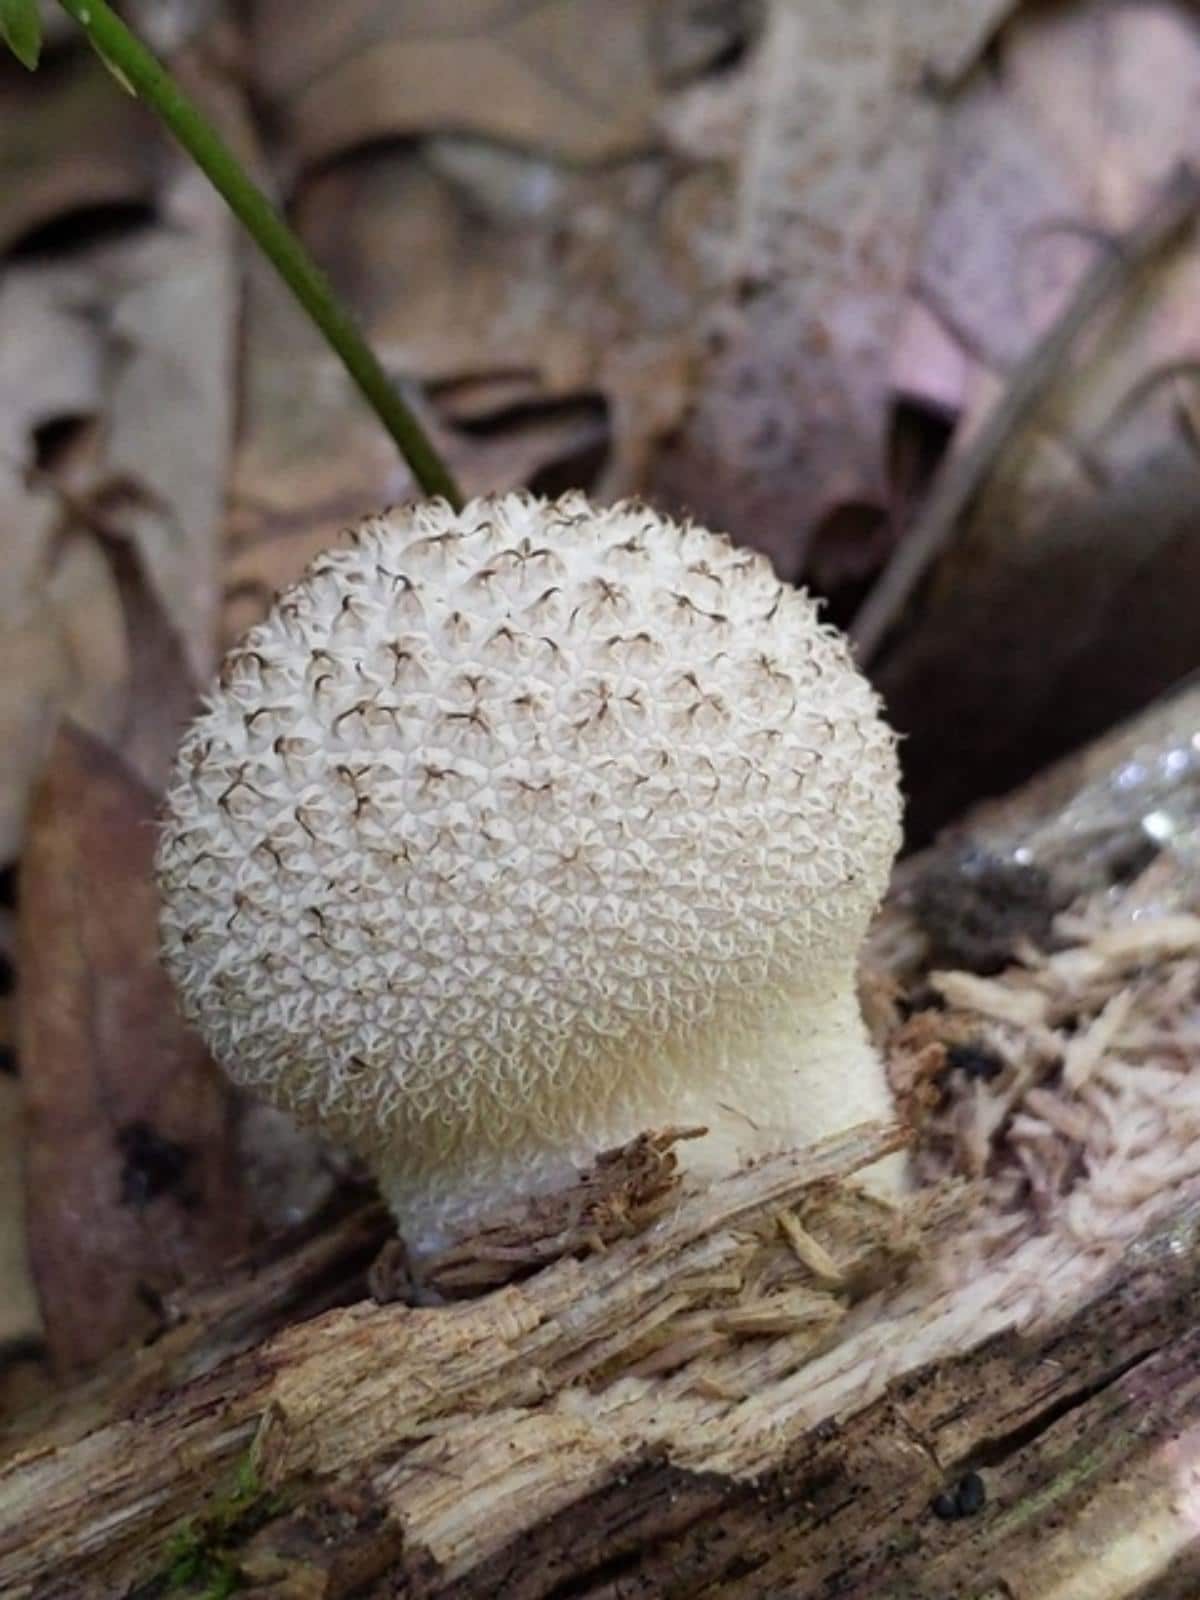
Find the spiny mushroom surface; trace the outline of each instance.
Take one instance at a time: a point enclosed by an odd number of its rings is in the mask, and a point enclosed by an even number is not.
[[[690,1164],[710,1174],[891,1111],[883,1069],[867,1040],[855,993],[856,954],[898,848],[900,809],[894,739],[838,633],[820,622],[812,600],[777,581],[766,559],[696,525],[678,525],[633,502],[599,510],[575,493],[551,503],[518,494],[473,501],[459,514],[434,501],[365,520],[346,547],[319,557],[230,655],[178,754],[158,855],[163,952],[187,1013],[234,1079],[364,1153],[413,1248],[432,1249],[495,1206],[566,1181],[596,1153],[653,1126],[697,1122],[711,1131],[686,1147]]]

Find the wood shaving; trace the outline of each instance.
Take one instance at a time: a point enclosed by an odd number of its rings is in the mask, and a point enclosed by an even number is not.
[[[1026,1026],[1043,1022],[1048,1012],[1046,997],[1037,991],[963,972],[935,972],[930,974],[930,984],[951,1006],[1015,1025]]]
[[[1175,893],[1163,896],[1163,864],[1155,861],[1133,882],[1084,893],[1056,918],[1052,938],[1062,947],[1044,951],[1030,945],[1005,971],[989,979],[965,972],[935,972],[928,980],[947,1008],[924,1013],[897,1028],[888,1048],[911,1074],[914,1046],[932,1063],[940,1039],[947,1064],[965,1041],[998,1065],[993,1075],[969,1077],[946,1066],[936,1075],[940,1101],[921,1124],[915,1164],[923,1182],[954,1172],[985,1181],[983,1232],[1008,1237],[1015,1219],[1019,1231],[1060,1230],[1081,1248],[1125,1238],[1168,1182],[1183,1183],[1200,1175],[1200,977],[1200,918],[1195,909],[1200,887],[1174,873]]]
[[[1065,1053],[1063,1073],[1064,1082],[1069,1089],[1078,1090],[1086,1084],[1106,1053],[1117,1039],[1134,1006],[1135,992],[1128,988],[1120,991],[1109,1000],[1099,1014],[1088,1027],[1068,1043]]]

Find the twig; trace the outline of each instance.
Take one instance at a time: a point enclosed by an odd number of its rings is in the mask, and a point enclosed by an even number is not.
[[[1114,242],[1085,273],[1073,297],[1047,334],[1024,358],[970,444],[946,460],[933,485],[924,511],[904,538],[854,620],[849,633],[860,665],[870,662],[929,567],[947,546],[956,526],[1012,438],[1028,422],[1048,390],[1059,377],[1075,343],[1099,310],[1164,251],[1193,220],[1200,202],[1200,182],[1191,168],[1183,164],[1171,175],[1147,213],[1125,237]]]

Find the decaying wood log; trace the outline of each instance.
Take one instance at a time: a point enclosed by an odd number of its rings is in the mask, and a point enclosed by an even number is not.
[[[920,876],[962,851],[965,836],[903,871],[874,948],[905,990],[890,1027],[895,1061],[912,1065],[913,1105],[925,1107],[924,1158],[973,1177],[939,1181],[897,1215],[843,1181],[903,1137],[897,1129],[865,1128],[695,1193],[673,1172],[670,1130],[601,1161],[576,1192],[450,1252],[412,1284],[394,1248],[375,1261],[388,1229],[368,1201],[179,1303],[169,1332],[109,1366],[16,1441],[0,1476],[0,1592],[13,1598],[244,1592],[266,1596],[589,1597],[968,1596],[998,1600],[1192,1596],[1200,1591],[1200,1158],[1190,1155],[1200,940],[1186,803],[1170,809],[1193,775],[1178,768],[1168,796],[1136,752],[1181,748],[1200,728],[1194,692],[1008,808],[982,814],[969,838],[999,860],[1040,841],[1025,867],[1065,859],[1045,948],[1015,931],[1013,965],[998,974],[927,972],[930,930],[921,923]],[[1115,761],[1143,773],[1145,806],[1102,826]],[[1182,1130],[1155,1166],[1124,1121]],[[1151,862],[1109,836],[1153,842],[1180,826]],[[1075,806],[1073,851],[1054,832]]]

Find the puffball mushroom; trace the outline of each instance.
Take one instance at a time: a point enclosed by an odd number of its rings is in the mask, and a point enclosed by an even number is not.
[[[320,556],[228,657],[177,757],[158,854],[163,952],[186,1013],[234,1079],[364,1154],[413,1249],[432,1249],[500,1205],[566,1182],[598,1152],[656,1126],[699,1123],[709,1134],[687,1147],[688,1164],[708,1175],[891,1112],[890,1093],[855,1000],[856,955],[900,842],[896,744],[845,645],[807,596],[778,582],[765,558],[699,526],[675,523],[634,502],[598,509],[576,493],[551,502],[512,493],[473,501],[460,513],[435,500],[366,519],[344,548]]]

